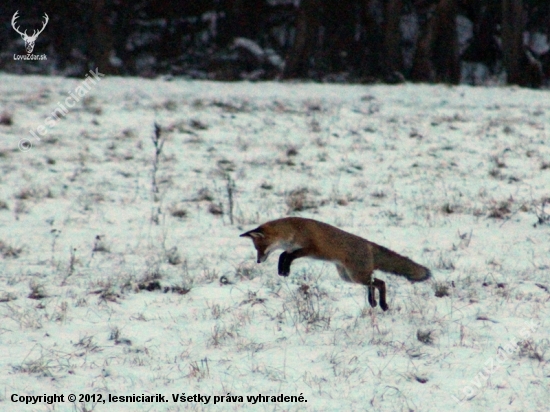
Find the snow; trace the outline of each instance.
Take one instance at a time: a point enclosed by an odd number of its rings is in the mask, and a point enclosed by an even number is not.
[[[550,291],[550,147],[550,98],[549,91],[416,85],[362,86],[291,83],[220,83],[162,79],[102,78],[39,140],[31,135],[83,80],[0,74],[1,112],[13,121],[0,126],[0,253],[0,345],[1,410],[91,410],[95,402],[72,405],[67,395],[165,395],[164,403],[98,403],[94,410],[331,410],[430,411],[453,410],[546,410],[550,397],[549,339]],[[251,241],[238,236],[264,222],[290,214],[324,221],[393,249],[432,269],[434,280],[413,284],[398,276],[376,273],[387,285],[389,311],[369,307],[364,287],[341,281],[333,265],[302,259],[294,262],[288,279],[277,276],[277,256],[258,266]],[[154,122],[160,124],[165,141],[156,172],[159,194],[152,193]],[[65,395],[65,403],[26,405],[10,401],[12,396]],[[307,402],[249,402],[247,398],[247,396],[303,396]],[[211,396],[209,404],[174,402],[171,394]],[[32,149],[18,150],[20,139],[29,139]],[[232,195],[234,224],[229,223],[229,191]],[[227,403],[227,393],[244,400]],[[300,202],[310,209],[293,210]]]

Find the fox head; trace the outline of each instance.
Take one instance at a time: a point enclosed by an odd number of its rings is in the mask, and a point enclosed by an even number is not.
[[[272,243],[266,236],[260,227],[247,232],[240,235],[240,237],[248,237],[252,239],[254,246],[257,251],[257,263],[261,263],[265,261],[273,250]]]

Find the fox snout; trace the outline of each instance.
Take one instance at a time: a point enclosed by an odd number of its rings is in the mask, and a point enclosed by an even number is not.
[[[262,263],[266,261],[268,257],[268,254],[264,253],[258,250],[257,253],[257,264]]]
[[[252,239],[255,248],[257,252],[257,264],[264,262],[269,256],[269,252],[266,254],[266,248],[264,244],[266,239],[265,240],[265,235],[261,232],[259,228],[256,229],[242,234],[241,233],[240,237],[248,237]]]

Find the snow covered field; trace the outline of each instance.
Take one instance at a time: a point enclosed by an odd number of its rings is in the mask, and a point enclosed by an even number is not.
[[[550,401],[550,92],[511,88],[477,88],[415,85],[381,86],[257,83],[220,83],[112,78],[87,83],[89,90],[77,79],[5,76],[0,74],[0,389],[0,409],[30,411],[182,410],[425,411],[474,410],[545,411]],[[277,276],[277,255],[257,266],[252,241],[237,236],[268,220],[290,215],[319,219],[395,250],[432,269],[435,279],[415,285],[396,275],[376,274],[387,283],[389,312],[370,308],[362,286],[342,282],[333,265],[304,259],[297,260],[288,279]],[[164,395],[165,403],[113,403],[113,396]],[[64,394],[64,403],[24,405],[24,396]],[[155,121],[160,127],[157,157],[153,141]],[[68,402],[69,394],[77,395],[77,403]]]

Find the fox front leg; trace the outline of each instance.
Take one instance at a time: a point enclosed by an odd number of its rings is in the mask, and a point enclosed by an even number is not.
[[[290,272],[290,267],[292,260],[287,252],[283,252],[280,256],[279,258],[278,267],[278,274],[281,276],[289,276]]]
[[[294,260],[302,257],[311,256],[311,250],[306,248],[301,248],[293,251],[289,253],[285,251],[280,255],[278,267],[278,272],[280,276],[288,276],[290,273],[290,268],[291,264]]]

